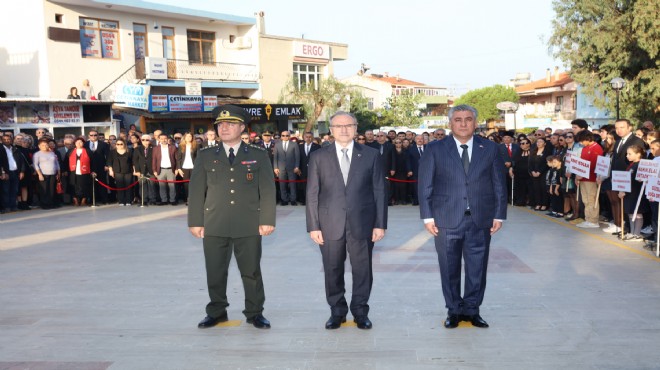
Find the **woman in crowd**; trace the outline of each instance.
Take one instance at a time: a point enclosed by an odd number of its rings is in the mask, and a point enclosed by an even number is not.
[[[133,173],[132,156],[127,147],[125,140],[120,138],[116,140],[116,147],[109,152],[107,163],[109,176],[115,179],[117,188],[124,190],[117,190],[117,200],[120,206],[126,206],[131,205],[133,197],[132,195],[133,189],[125,189],[132,183]]]
[[[623,200],[625,213],[628,215],[630,224],[630,232],[624,236],[623,241],[638,242],[644,241],[641,235],[641,230],[644,222],[643,213],[650,211],[649,203],[645,196],[642,196],[640,202],[636,215],[634,214],[642,187],[642,182],[635,180],[639,163],[645,153],[645,149],[637,145],[633,145],[627,148],[626,158],[631,162],[627,170],[630,172],[631,180],[631,189],[630,193],[623,192],[619,192],[618,196]]]
[[[184,180],[189,180],[192,172],[195,159],[196,158],[198,145],[191,133],[184,133],[183,139],[180,144],[176,154],[177,168],[176,173]],[[189,183],[184,181],[184,189],[186,204],[187,206],[189,191]],[[249,142],[249,135],[248,140]]]
[[[71,87],[70,89],[70,93],[67,97],[67,99],[81,99],[80,95],[78,93],[78,89],[75,87]]]
[[[46,138],[41,138],[38,143],[39,151],[35,152],[32,159],[34,168],[38,177],[38,190],[40,206],[43,209],[51,209],[56,207],[54,201],[57,181],[59,181],[60,175],[59,159],[49,147],[49,143],[50,139]]]
[[[509,175],[513,177],[514,185],[514,205],[519,206],[527,206],[530,200],[531,186],[531,179],[529,169],[529,159],[531,143],[528,139],[524,138],[519,143],[521,150],[515,153],[513,159],[513,165],[509,170]]]
[[[532,150],[529,156],[529,172],[531,176],[531,206],[537,211],[546,211],[548,204],[548,194],[545,188],[545,173],[547,170],[546,156],[547,158],[546,147],[546,143],[544,138],[538,138],[536,141],[536,147]]]
[[[405,180],[412,174],[409,169],[408,166],[409,159],[408,158],[409,152],[403,149],[402,139],[395,139],[394,142],[395,149],[393,152],[394,167],[395,169],[394,174],[392,177],[397,180]],[[398,181],[394,181],[390,183],[393,188],[394,198],[394,205],[403,205],[407,204],[407,183]]]
[[[365,135],[361,134],[360,133],[357,137],[356,142],[359,144],[365,145],[366,143],[366,139]]]
[[[137,132],[135,132],[129,135],[131,143],[129,147],[129,152],[132,159],[135,157],[135,153],[136,151],[144,153],[144,147],[142,146],[141,137]],[[133,203],[139,203],[140,197],[140,192],[139,194],[140,186],[135,186],[132,191]],[[138,181],[137,172],[134,172],[134,175],[131,181],[131,183]]]
[[[605,193],[607,197],[601,197],[601,199],[605,198],[608,202],[612,213],[612,221],[609,226],[603,229],[603,232],[612,233],[619,233],[621,230],[621,213],[620,202],[617,191],[612,191],[611,176],[611,167],[608,176],[597,176],[597,182],[601,187],[601,192]],[[608,132],[605,140],[600,143],[603,148],[603,155],[609,158],[611,163],[614,154],[615,144],[618,138],[614,129],[613,129]]]
[[[501,142],[499,135],[495,132],[493,132],[487,136],[487,139],[496,143],[496,144],[500,144]]]
[[[91,179],[91,160],[92,156],[90,150],[84,147],[85,140],[82,136],[75,139],[74,144],[75,148],[68,152],[68,157],[63,161],[68,164],[69,176],[69,180],[73,188],[73,196],[72,200],[74,206],[86,205],[91,195],[92,180]]]
[[[20,154],[20,159],[23,163],[24,167],[26,170],[22,179],[19,179],[19,186],[18,203],[17,208],[23,210],[29,210],[32,201],[34,189],[34,179],[33,175],[34,171],[32,157],[34,152],[32,135],[22,134],[21,138],[17,135],[14,142],[15,146],[19,149]]]

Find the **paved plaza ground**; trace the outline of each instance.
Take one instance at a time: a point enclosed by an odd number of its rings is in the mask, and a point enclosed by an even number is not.
[[[185,206],[119,207],[115,205],[92,208],[66,207],[49,211],[36,210],[0,215],[0,369],[416,369],[660,369],[660,260],[637,244],[625,244],[597,229],[583,230],[519,207],[511,208],[503,230],[493,238],[486,296],[481,312],[491,327],[483,330],[464,323],[450,331],[441,325],[446,315],[433,240],[423,229],[416,206],[390,206],[389,227],[385,238],[374,250],[374,286],[370,302],[373,330],[361,331],[350,322],[334,332],[323,329],[330,310],[326,305],[320,251],[305,231],[305,207],[278,207],[276,234],[264,239],[262,266],[267,297],[264,315],[272,322],[272,330],[258,330],[244,322],[242,281],[233,262],[228,287],[230,322],[207,330],[196,329],[207,302],[202,246],[187,231]]]

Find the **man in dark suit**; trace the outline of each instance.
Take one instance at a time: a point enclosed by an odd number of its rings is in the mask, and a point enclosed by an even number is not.
[[[394,150],[395,150],[394,146],[389,140],[385,132],[381,130],[376,136],[376,144],[374,148],[379,151],[384,173],[386,177],[394,176],[395,172]],[[393,188],[388,180],[386,183],[386,194],[388,203],[392,205],[393,192]]]
[[[215,130],[208,130],[205,135],[206,139],[206,140],[203,141],[202,146],[203,147],[216,146],[220,144],[220,143],[217,138],[217,135]],[[158,140],[158,137],[156,137],[156,140]]]
[[[627,119],[620,119],[615,122],[615,127],[616,133],[619,138],[615,143],[611,169],[613,171],[627,171],[630,164],[626,156],[628,148],[634,145],[644,148],[644,144],[643,140],[634,135],[633,124]],[[611,201],[612,213],[616,219],[621,217],[621,205],[619,201]],[[627,221],[624,217],[624,222],[618,226],[624,228]],[[620,229],[616,229],[616,225],[615,227],[616,231],[620,231]]]
[[[315,243],[319,244],[322,256],[325,277],[326,297],[331,309],[331,316],[325,325],[326,329],[337,329],[345,321],[349,308],[345,298],[344,267],[347,251],[348,251],[352,268],[353,285],[350,310],[359,329],[370,329],[372,324],[368,317],[369,308],[368,304],[373,280],[372,271],[372,251],[375,243],[383,238],[387,224],[387,209],[385,188],[385,176],[377,151],[353,141],[357,128],[357,121],[352,114],[340,111],[334,114],[330,120],[330,127],[335,138],[335,143],[321,148],[311,155],[309,165],[306,212],[307,230]]]
[[[299,143],[300,161],[300,180],[307,180],[308,174],[308,167],[310,155],[315,151],[321,148],[321,146],[313,142],[313,134],[310,132],[305,132],[303,135],[303,142]],[[306,194],[307,184],[306,182],[302,182],[298,188],[299,192],[303,195],[298,197],[303,205],[307,204],[306,203],[305,198]]]
[[[499,145],[500,153],[504,161],[505,169],[504,168],[507,185],[507,197],[509,203],[511,202],[512,192],[511,193],[513,179],[509,175],[509,170],[514,164],[513,158],[520,152],[520,148],[518,144],[514,143],[512,134],[509,132],[504,132],[502,138],[503,142]]]
[[[224,105],[214,109],[219,136],[222,140],[221,145],[201,149],[197,156],[190,180],[190,192],[188,212],[188,224],[190,231],[195,237],[203,238],[203,244],[210,301],[206,307],[207,316],[198,324],[198,328],[208,328],[229,320],[226,309],[229,304],[226,293],[228,272],[233,251],[242,280],[245,293],[245,308],[243,312],[248,323],[259,329],[270,329],[270,323],[263,315],[265,296],[260,264],[262,249],[262,236],[270,235],[274,231],[276,218],[275,191],[273,171],[267,155],[264,149],[241,142],[240,136],[250,118],[243,108],[233,105]]]
[[[506,216],[506,183],[503,169],[504,165],[496,143],[474,135],[477,124],[477,111],[471,106],[459,105],[450,109],[448,116],[452,133],[447,139],[430,143],[420,161],[419,193],[420,212],[426,228],[435,238],[441,275],[443,293],[448,313],[444,326],[448,328],[456,328],[461,320],[469,321],[476,327],[489,327],[479,314],[479,308],[483,300],[486,283],[486,276],[491,236],[500,229]],[[461,259],[463,255],[466,273],[464,293],[461,297]]]
[[[133,154],[133,159],[134,169],[139,175],[137,176],[143,176],[147,178],[152,178],[154,173],[152,164],[153,156],[153,147],[151,144],[151,137],[147,133],[141,136],[141,145],[134,149]],[[154,181],[145,181],[144,185],[139,185],[139,191],[142,192],[144,187],[145,193],[140,195],[143,199],[144,205],[153,205],[157,204],[157,197],[155,185]]]
[[[286,205],[289,203],[294,206],[297,205],[296,200],[296,182],[295,184],[296,176],[300,174],[300,152],[297,144],[289,140],[291,135],[289,131],[282,131],[280,136],[281,140],[275,145],[274,154],[274,173],[279,179],[287,182],[279,182],[280,189],[281,205]]]
[[[408,157],[408,167],[412,173],[409,179],[417,181],[419,177],[418,170],[419,172],[419,161],[422,155],[426,148],[426,145],[424,145],[424,140],[422,135],[417,135],[414,140],[415,141],[414,145],[410,145],[408,149],[410,154]],[[412,203],[414,206],[419,204],[418,196],[417,191],[417,183],[410,183],[411,190],[413,201]]]
[[[91,169],[93,174],[96,174],[97,179],[107,184],[109,182],[107,174],[108,168],[106,165],[110,148],[108,144],[100,140],[99,139],[99,133],[95,130],[91,130],[88,135],[88,140],[84,146],[89,149],[92,154],[91,159]],[[108,202],[108,193],[107,189],[103,187],[96,181],[94,181],[95,200],[99,203],[104,204]]]

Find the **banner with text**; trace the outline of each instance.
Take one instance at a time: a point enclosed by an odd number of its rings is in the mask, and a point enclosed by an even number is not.
[[[82,105],[60,104],[52,104],[52,123],[59,124],[80,124],[83,122],[82,115]]]
[[[595,171],[596,174],[602,177],[609,177],[610,167],[611,164],[610,157],[602,156],[598,156]]]
[[[125,84],[118,84],[115,96],[115,104],[119,106],[145,110],[149,109],[149,99],[150,87],[149,85],[131,84],[123,83]]]
[[[591,165],[590,161],[582,159],[574,155],[570,156],[571,169],[571,173],[572,173],[583,178],[588,178],[590,171],[590,165]]]
[[[638,181],[646,181],[652,178],[658,177],[658,173],[660,172],[660,162],[652,160],[644,159],[639,162],[639,163],[635,179]]]
[[[660,202],[660,178],[655,177],[657,178],[650,178],[648,181],[646,188],[646,195],[649,201],[654,202]]]
[[[631,175],[629,171],[612,171],[612,177],[611,181],[612,183],[612,191],[631,192]]]

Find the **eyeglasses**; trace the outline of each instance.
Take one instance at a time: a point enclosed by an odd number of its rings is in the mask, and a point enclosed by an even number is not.
[[[281,135],[281,137],[288,137],[291,135]]]
[[[521,142],[520,145],[528,145],[531,143],[529,142]]]
[[[358,137],[357,140],[366,140],[366,138],[362,137]]]
[[[151,140],[149,139],[141,139],[142,142],[148,142]]]
[[[347,129],[357,126],[354,124],[348,124],[346,125],[330,125],[329,127],[337,129]]]
[[[179,137],[174,137],[175,140],[180,140],[183,138]]]

